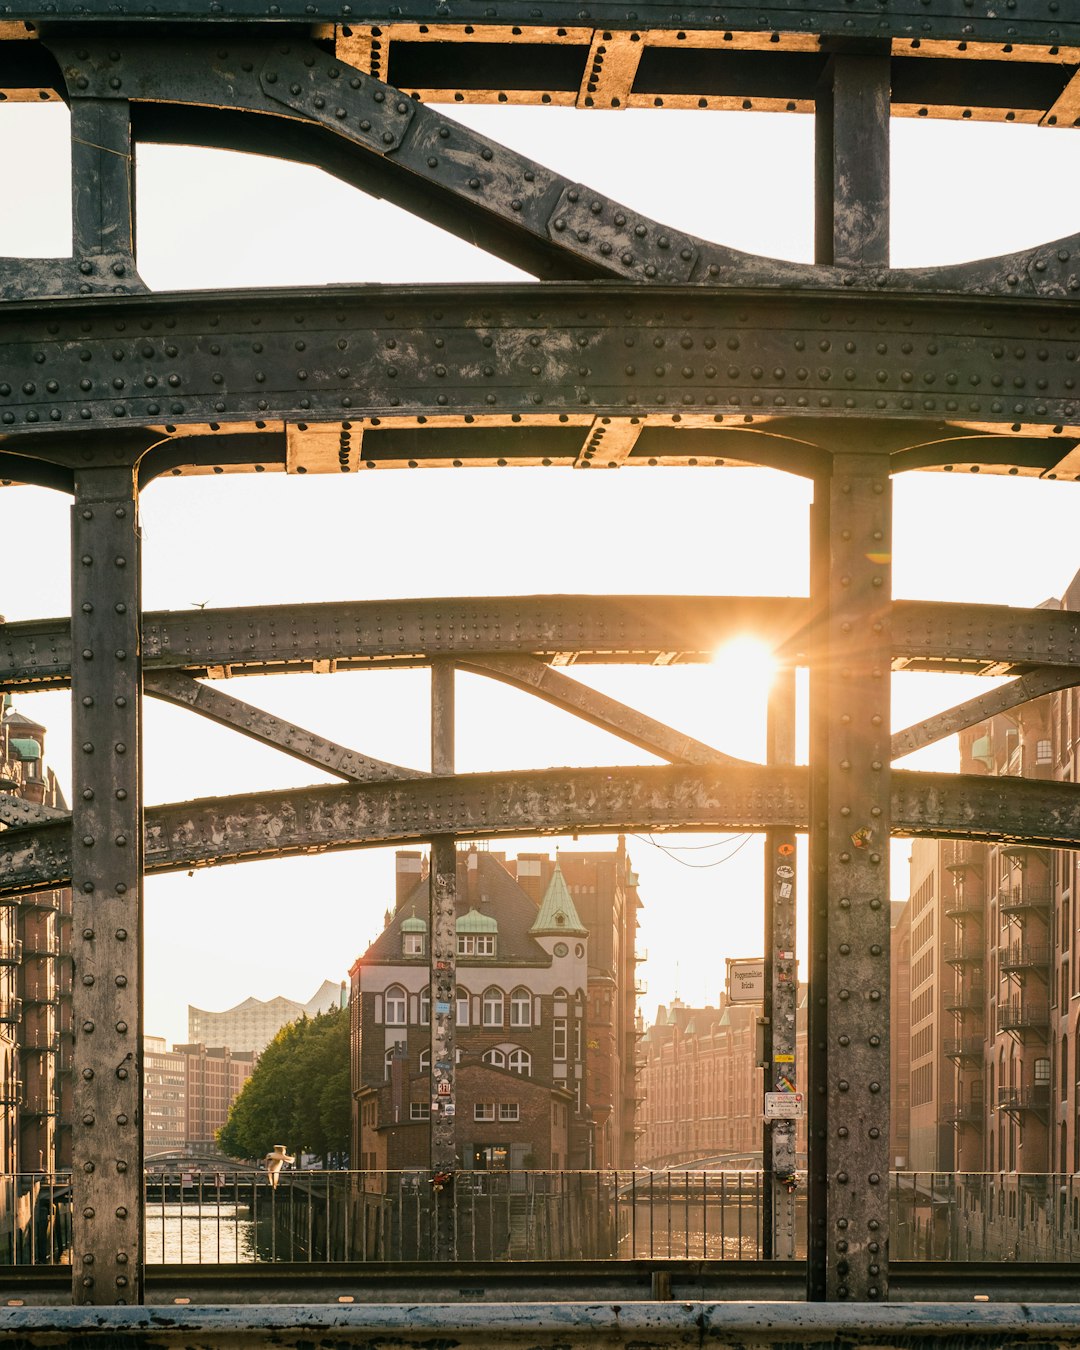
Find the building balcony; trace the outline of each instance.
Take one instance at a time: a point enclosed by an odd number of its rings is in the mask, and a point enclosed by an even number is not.
[[[982,1100],[971,1102],[943,1102],[941,1108],[941,1120],[961,1128],[971,1128],[982,1129],[984,1122],[984,1104]]]
[[[985,846],[968,843],[959,843],[954,846],[951,861],[945,862],[946,869],[956,875],[961,875],[969,869],[976,871],[981,874],[983,870]]]
[[[1036,1112],[1045,1116],[1050,1104],[1050,1084],[1037,1084],[1029,1087],[999,1087],[997,1097],[997,1105],[1003,1110],[1012,1113]]]
[[[0,1081],[0,1107],[12,1107],[21,1105],[23,1098],[23,1080],[14,1080],[6,1084]]]
[[[59,900],[54,893],[48,892],[32,894],[21,899],[21,905],[23,909],[40,913],[59,913],[60,905]]]
[[[45,983],[23,989],[23,1003],[28,1006],[55,1006],[59,1000],[59,992],[54,984]]]
[[[648,959],[648,949],[635,948],[633,954],[633,959],[635,963],[645,963]]]
[[[946,1057],[959,1063],[981,1063],[984,1051],[984,1042],[981,1036],[970,1036],[961,1038],[948,1038],[943,1041],[943,1052]]]
[[[970,938],[966,938],[959,941],[946,942],[943,946],[943,954],[945,962],[955,966],[966,965],[981,965],[985,958],[985,947],[982,941],[976,941]]]
[[[945,994],[943,1000],[943,1005],[946,1010],[955,1013],[981,1012],[985,1006],[985,987],[981,984],[968,984],[953,992]]]
[[[643,979],[639,978],[635,978],[633,986],[633,991],[636,997],[644,996],[648,990],[648,983]]]
[[[997,1031],[1002,1032],[1021,1032],[1030,1030],[1045,1033],[1049,1030],[1049,1010],[1047,1005],[1024,1000],[1014,1000],[998,1007],[997,1014]]]
[[[37,1033],[21,1043],[20,1048],[24,1053],[54,1054],[60,1051],[60,1034],[56,1032]]]
[[[1011,945],[1001,953],[1000,964],[1003,972],[1030,970],[1039,970],[1045,973],[1049,967],[1051,953],[1048,945],[1020,942]]]
[[[1052,902],[1052,888],[1047,882],[1024,882],[1018,885],[1001,888],[998,893],[999,908],[1002,915],[1012,915],[1023,916],[1032,912],[1048,912]]]
[[[21,998],[15,998],[4,1004],[0,1004],[0,1024],[11,1026],[17,1025],[22,1015],[22,1002]]]
[[[962,921],[969,918],[981,917],[984,912],[984,900],[980,890],[974,887],[970,888],[958,887],[954,895],[944,900],[944,914],[948,918]]]
[[[24,1116],[40,1118],[55,1117],[60,1115],[60,1102],[58,1096],[50,1095],[33,1104],[24,1104],[22,1111]]]
[[[0,967],[16,967],[21,964],[23,957],[23,942],[19,939],[15,939],[4,950],[0,950]]]

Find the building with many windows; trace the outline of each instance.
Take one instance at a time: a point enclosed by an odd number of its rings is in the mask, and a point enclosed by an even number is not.
[[[305,1016],[312,1017],[336,1007],[345,1006],[345,984],[326,980],[306,1004],[279,996],[266,1001],[251,997],[227,1010],[215,1012],[188,1005],[188,1034],[190,1044],[227,1045],[234,1051],[261,1053],[282,1027]]]
[[[71,1073],[71,889],[56,888],[0,902],[0,1167],[7,1172],[47,1173],[70,1165]],[[15,826],[34,817],[35,810],[61,812],[67,809],[54,772],[45,765],[45,728],[14,709],[10,695],[5,695],[0,723],[0,828]]]
[[[465,1168],[524,1167],[560,1169],[596,1166],[598,1148],[616,1147],[625,1130],[633,1137],[633,1101],[625,1102],[622,1060],[613,1071],[612,1054],[625,1055],[632,1087],[634,1030],[632,973],[628,996],[623,968],[633,969],[633,945],[623,943],[627,923],[636,926],[636,885],[621,849],[618,854],[506,856],[473,848],[458,854],[456,1041],[456,1111],[459,1165]],[[430,1072],[430,984],[426,863],[418,852],[398,853],[396,905],[383,932],[351,969],[353,1156],[360,1167],[377,1170],[427,1166],[430,1151],[428,1123],[432,1108]],[[588,912],[605,935],[598,939],[582,911]],[[602,953],[595,959],[591,948],[598,940]]]
[[[670,1006],[660,1005],[654,1022],[642,1035],[641,1106],[637,1164],[655,1169],[702,1166],[719,1167],[760,1167],[763,1139],[764,1079],[759,1060],[757,1023],[762,1011],[761,1003],[732,1003],[722,994],[718,1006],[689,1007],[676,998]],[[806,988],[801,986],[797,1012],[796,1053],[799,1081],[805,1081],[806,1023]],[[805,1121],[798,1122],[796,1137],[797,1152],[805,1157]]]

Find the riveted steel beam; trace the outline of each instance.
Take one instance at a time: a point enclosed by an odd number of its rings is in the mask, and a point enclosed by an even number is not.
[[[182,670],[200,678],[421,665],[443,657],[530,655],[562,666],[574,662],[663,665],[707,661],[722,642],[746,632],[760,636],[776,649],[798,647],[809,616],[806,600],[790,598],[645,596],[629,595],[409,599],[146,613],[143,622],[143,662],[148,671]],[[0,688],[63,688],[70,682],[71,644],[67,619],[0,624]]]
[[[1064,669],[1044,669],[1032,672],[975,698],[964,702],[893,734],[891,741],[892,757],[898,758],[1041,696],[1080,683],[1080,673]]]
[[[181,672],[159,671],[144,677],[144,691],[161,700],[193,710],[198,714],[311,765],[352,781],[413,778],[426,776],[423,771],[410,769],[361,754],[204,684]]]
[[[676,664],[708,662],[722,642],[747,633],[766,641],[784,663],[807,664],[813,647],[809,602],[800,598],[649,596],[627,595],[413,599],[150,613],[143,620],[144,665],[153,672],[180,671],[201,678],[423,665],[441,657],[474,658],[529,656],[548,664]],[[990,675],[1021,674],[1042,666],[1067,672],[1080,667],[1080,612],[897,600],[892,607],[893,669]],[[14,690],[68,687],[71,675],[71,638],[66,618],[0,624],[0,687]]]
[[[828,462],[807,419],[869,419],[892,427],[881,454],[919,449],[918,466],[976,463],[1052,474],[1080,435],[1080,400],[1074,390],[1076,319],[1073,309],[1045,301],[1004,306],[990,300],[787,293],[735,295],[613,285],[602,287],[365,288],[271,295],[115,296],[0,308],[0,448],[63,464],[97,451],[81,435],[124,425],[145,427],[163,441],[192,431],[253,434],[272,424],[363,423],[363,467],[377,465],[384,436],[390,460],[406,463],[575,462],[582,442],[574,421],[606,415],[650,418],[626,463],[755,461],[809,474]],[[390,421],[432,435],[430,457],[395,454]],[[472,454],[440,452],[439,434],[471,425]],[[540,457],[513,438],[542,427],[549,441]],[[201,436],[192,462],[213,465],[212,445]],[[1002,435],[966,437],[975,425]],[[777,427],[745,420],[784,417]],[[568,434],[564,450],[550,440],[559,432]]]
[[[892,37],[914,39],[923,44],[945,40],[965,50],[987,42],[1007,51],[1012,44],[1034,43],[1046,48],[1080,44],[1080,21],[1065,12],[1048,10],[1034,0],[1021,0],[1005,14],[991,6],[960,10],[942,0],[914,9],[895,0],[864,13],[832,0],[819,0],[810,7],[801,0],[778,0],[766,10],[748,0],[729,0],[722,13],[708,9],[688,10],[650,1],[625,12],[609,5],[600,19],[615,30],[663,29],[763,34],[766,41],[775,34],[828,35],[869,38]],[[125,4],[122,14],[103,0],[58,0],[54,4],[24,5],[7,0],[0,8],[0,17],[46,26],[73,19],[88,25],[103,21],[150,28],[195,19],[208,26],[243,25],[357,24],[356,7],[334,0],[310,5],[303,0],[251,3],[247,0],[223,0],[213,12],[183,1]],[[364,8],[362,23],[413,23],[440,26],[510,24],[538,30],[581,27],[581,7],[564,0],[549,0],[540,6],[521,0],[505,0],[496,13],[480,0],[465,0],[450,7],[432,0],[406,0],[392,5],[384,0]]]
[[[70,819],[69,814],[65,811],[33,802],[3,791],[0,795],[0,824],[10,827],[18,828],[30,825],[43,824],[53,820]]]
[[[737,832],[779,829],[806,830],[809,818],[807,770],[800,768],[776,770],[754,765],[742,769],[663,766],[549,770],[309,788],[155,806],[146,810],[146,871],[154,874],[224,863],[355,848],[411,845],[444,833],[467,839],[570,833],[671,830]],[[898,836],[962,838],[987,842],[1024,841],[1047,847],[1080,848],[1080,787],[1063,783],[893,771],[892,830]],[[71,826],[64,821],[0,832],[0,894],[18,894],[66,883],[71,877]]]
[[[77,1303],[105,1304],[140,1303],[142,1294],[142,937],[143,833],[141,791],[140,544],[135,485],[130,467],[82,469],[76,472],[72,525],[72,641],[77,654],[72,675],[73,800],[68,875],[72,887],[74,1071],[72,1153],[72,1298]]]
[[[823,660],[811,667],[810,930],[810,1084],[807,1295],[810,1300],[888,1300],[889,1051],[888,1016],[890,919],[888,862],[891,825],[889,726],[891,504],[889,478],[874,455],[837,454],[832,476],[817,485],[811,580],[812,597],[826,618]]]
[[[744,765],[748,762],[725,754],[577,681],[559,673],[535,658],[491,656],[460,661],[462,668],[495,678],[532,694],[673,763]]]
[[[189,35],[182,44],[141,39],[95,43],[84,34],[74,41],[51,40],[73,103],[97,106],[133,99],[140,105],[141,126],[148,138],[194,140],[294,157],[334,172],[545,278],[604,277],[657,284],[835,290],[845,286],[874,292],[992,293],[1007,296],[1066,294],[1077,278],[1080,236],[1002,258],[956,267],[907,271],[889,268],[887,246],[887,164],[889,57],[838,55],[826,67],[819,105],[819,261],[811,266],[760,257],[686,235],[559,175],[413,100],[404,92],[303,39],[273,42],[241,35],[226,49],[220,36],[202,43]],[[35,284],[35,270],[9,280],[9,295]],[[108,271],[124,277],[125,264],[113,261]]]

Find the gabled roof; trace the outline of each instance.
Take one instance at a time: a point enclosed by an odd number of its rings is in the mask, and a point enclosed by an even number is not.
[[[543,897],[537,917],[530,930],[531,936],[565,934],[577,936],[587,936],[588,931],[582,924],[558,862],[557,861],[550,881]]]
[[[463,851],[458,853],[457,896],[458,932],[470,909],[485,923],[482,928],[463,931],[498,932],[498,951],[494,958],[459,957],[459,964],[467,968],[481,964],[504,966],[519,964],[550,967],[552,957],[534,938],[529,929],[538,915],[535,902],[496,858],[483,851],[477,852],[472,887],[469,883],[467,861],[470,855]],[[363,963],[396,964],[402,961],[401,933],[407,917],[414,912],[427,912],[429,881],[418,877],[416,886],[401,902],[389,923],[360,959]],[[479,903],[470,898],[470,890]]]

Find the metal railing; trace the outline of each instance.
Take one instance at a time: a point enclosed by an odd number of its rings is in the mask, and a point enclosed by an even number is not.
[[[1016,1000],[997,1007],[997,1028],[999,1032],[1030,1029],[1045,1030],[1049,1028],[1050,1015],[1048,1005],[1040,1003],[1034,1003],[1024,1000]]]
[[[285,1171],[275,1189],[263,1173],[229,1167],[147,1173],[144,1229],[147,1265],[315,1264],[365,1262],[413,1264],[431,1259],[430,1237],[445,1205],[453,1207],[457,1263],[502,1261],[761,1260],[763,1251],[762,1174],[754,1171],[459,1171],[441,1191],[435,1188],[429,1171],[373,1172]],[[890,1175],[890,1255],[897,1260],[1069,1262],[1080,1258],[1080,1175],[895,1172]],[[67,1175],[0,1175],[0,1265],[68,1265],[71,1259],[71,1188]],[[799,1185],[796,1217],[797,1253],[805,1254],[805,1187]]]

